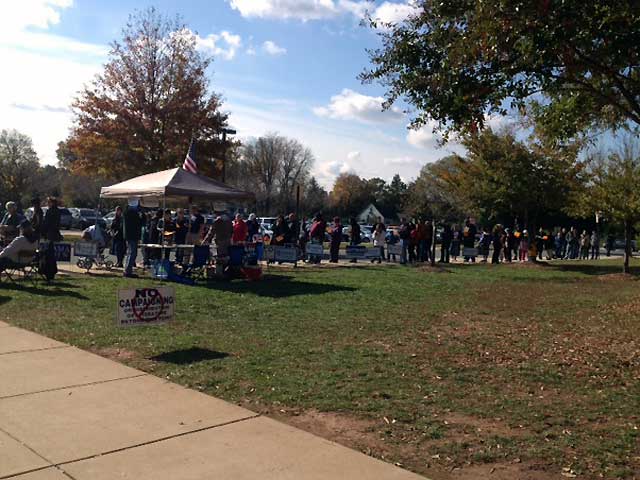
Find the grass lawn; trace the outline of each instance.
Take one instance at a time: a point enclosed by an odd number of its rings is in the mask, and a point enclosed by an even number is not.
[[[177,321],[169,326],[122,329],[113,326],[117,288],[150,285],[149,281],[99,277],[68,277],[49,287],[0,286],[0,319],[115,359],[167,379],[246,406],[436,479],[473,478],[636,478],[640,469],[640,285],[636,279],[619,275],[619,261],[591,263],[562,263],[551,266],[452,266],[444,270],[380,266],[288,270],[271,269],[270,276],[260,283],[219,283],[197,287],[177,286]]]

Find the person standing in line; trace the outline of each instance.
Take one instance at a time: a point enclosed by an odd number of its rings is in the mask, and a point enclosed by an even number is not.
[[[542,227],[540,227],[537,234],[535,238],[536,248],[536,249],[538,253],[538,260],[542,260],[545,247],[545,243],[544,236],[545,236],[544,231]]]
[[[50,242],[58,242],[62,240],[62,236],[60,232],[60,212],[58,206],[58,200],[54,197],[48,197],[47,202],[47,210],[44,217],[43,226],[43,237]]]
[[[298,243],[300,251],[301,259],[305,262],[308,260],[306,252],[307,243],[309,242],[309,231],[307,227],[307,219],[304,215],[300,224],[298,239]]]
[[[243,219],[241,214],[237,213],[233,225],[232,244],[237,245],[243,245],[246,243],[248,235],[248,229],[247,225]]]
[[[178,209],[175,222],[175,241],[176,245],[186,245],[186,241],[189,229],[188,221],[185,215],[185,209]],[[185,251],[181,248],[177,248],[176,253],[176,264],[183,264]]]
[[[479,251],[480,255],[484,258],[482,260],[485,264],[488,260],[490,249],[493,237],[493,235],[489,233],[488,229],[483,226],[481,236],[479,242]]]
[[[511,229],[507,227],[504,231],[504,260],[510,263],[513,259],[513,250],[515,237]]]
[[[199,211],[198,207],[194,205],[191,208],[191,214],[189,224],[189,231],[187,237],[187,244],[192,245],[199,245],[203,237],[203,232],[204,228],[205,220],[201,213]]]
[[[610,232],[607,236],[606,243],[606,256],[609,257],[611,256],[611,253],[614,249],[615,243],[615,239],[614,234]]]
[[[418,247],[417,232],[417,228],[415,220],[411,220],[408,225],[409,229],[409,248],[408,250],[409,262],[412,263],[416,262],[418,258],[417,253]]]
[[[283,246],[286,242],[289,237],[288,227],[283,215],[279,215],[277,218],[273,227],[273,238],[271,243],[272,245]]]
[[[350,222],[351,231],[350,238],[350,245],[355,246],[360,245],[361,241],[361,228],[354,217],[351,217]],[[357,259],[353,258],[349,261],[352,263],[357,263]]]
[[[492,259],[492,264],[500,264],[500,255],[502,251],[503,247],[502,236],[503,232],[501,224],[498,224],[494,226],[491,238],[493,248]]]
[[[170,209],[166,209],[164,212],[163,217],[158,223],[158,227],[161,244],[164,245],[166,244],[170,245],[175,243],[175,238],[176,228],[175,223],[172,218],[172,213]],[[165,260],[170,260],[171,250],[166,248],[164,255]]]
[[[451,226],[447,223],[443,224],[443,229],[441,237],[441,254],[440,263],[450,263],[450,250],[452,245],[453,233]]]
[[[450,252],[450,256],[453,261],[456,262],[461,253],[461,246],[462,242],[463,234],[458,225],[454,224],[452,228],[452,236]]]
[[[464,249],[475,249],[475,244],[477,232],[477,228],[474,222],[469,217],[465,223],[465,227],[463,231],[463,236],[462,240]],[[465,262],[475,263],[476,259],[474,254],[473,256],[465,256],[464,258]]]
[[[566,252],[566,243],[565,238],[566,234],[566,230],[563,228],[558,230],[555,237],[555,255],[556,259],[564,259]]]
[[[410,239],[411,232],[408,224],[406,219],[402,218],[399,228],[399,235],[401,248],[400,263],[402,265],[407,265],[407,257]]]
[[[425,224],[424,243],[423,242],[422,262],[430,262],[431,260],[435,260],[432,256],[433,254],[432,249],[434,238],[433,225],[432,221],[427,220]]]
[[[416,252],[415,257],[418,262],[425,262],[428,254],[426,244],[426,232],[427,226],[425,222],[421,219],[416,220],[415,236]]]
[[[393,261],[393,262],[397,261],[396,253],[392,254],[390,246],[398,244],[399,238],[396,233],[393,229],[386,230],[385,241],[387,249],[387,256],[386,258],[387,262]]]
[[[342,233],[342,227],[341,222],[339,217],[334,217],[333,221],[333,225],[330,230],[330,263],[338,263],[339,259],[339,255],[340,245],[342,241],[343,234]]]
[[[567,233],[566,231],[565,239],[566,253],[565,251],[564,259],[572,259],[573,255],[574,230],[572,226]]]
[[[140,241],[142,233],[142,220],[139,208],[138,200],[132,200],[129,203],[123,217],[123,234],[129,256],[124,274],[124,277],[135,278],[136,276],[133,270],[135,269],[138,249],[138,244]]]
[[[591,258],[592,260],[596,260],[600,258],[600,238],[598,232],[594,230],[591,235]]]
[[[260,226],[257,219],[255,214],[251,213],[246,223],[248,232],[248,241],[252,243],[256,242],[256,236],[260,236]]]
[[[373,232],[373,242],[374,248],[378,248],[380,253],[377,260],[379,264],[380,264],[385,256],[385,250],[384,252],[386,237],[385,231],[382,224],[378,223],[375,228]],[[375,263],[375,259],[371,259],[371,263]]]
[[[111,254],[116,256],[116,268],[122,268],[126,250],[126,245],[123,232],[124,227],[123,224],[123,209],[118,205],[115,210],[115,215],[110,226],[110,232],[112,237]]]
[[[41,207],[41,202],[39,198],[35,197],[31,202],[33,210],[33,214],[30,221],[31,221],[32,228],[35,236],[39,239],[42,237],[44,226],[44,213]]]
[[[323,245],[325,240],[326,226],[322,213],[318,212],[314,217],[314,220],[310,230],[310,241],[316,244]],[[315,264],[320,264],[322,259],[321,255],[312,255],[310,261]]]
[[[295,213],[289,213],[287,220],[287,234],[286,243],[292,244],[297,246],[297,242],[300,234],[300,223],[297,219]]]
[[[590,251],[590,236],[585,229],[580,237],[580,260],[588,260]]]
[[[554,256],[554,240],[553,235],[549,232],[545,232],[543,237],[544,245],[545,253],[546,251],[547,260],[553,260]]]
[[[530,244],[529,243],[529,235],[528,230],[524,229],[521,235],[519,245],[519,262],[525,262],[528,260],[529,248]]]

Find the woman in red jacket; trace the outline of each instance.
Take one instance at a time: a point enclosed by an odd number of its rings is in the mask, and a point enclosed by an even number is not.
[[[235,220],[233,224],[233,228],[232,243],[237,245],[238,244],[242,244],[246,242],[248,234],[248,228],[246,222],[242,218],[240,214],[236,214]]]

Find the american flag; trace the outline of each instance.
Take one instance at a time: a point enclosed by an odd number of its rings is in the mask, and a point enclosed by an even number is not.
[[[183,169],[189,172],[196,174],[197,172],[197,165],[195,159],[195,142],[192,138],[189,149],[183,164]]]

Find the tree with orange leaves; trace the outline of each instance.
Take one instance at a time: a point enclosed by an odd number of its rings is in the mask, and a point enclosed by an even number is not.
[[[151,8],[132,15],[123,31],[122,41],[112,43],[109,59],[102,72],[79,93],[72,106],[75,117],[70,137],[59,146],[60,163],[75,173],[97,175],[117,180],[181,165],[193,136],[197,141],[196,145],[199,171],[215,177],[221,165],[216,165],[215,158],[222,158],[225,147],[221,138],[221,129],[226,126],[227,115],[220,111],[221,101],[218,95],[210,92],[207,70],[213,60],[196,50],[196,36],[177,19],[170,20]]]

